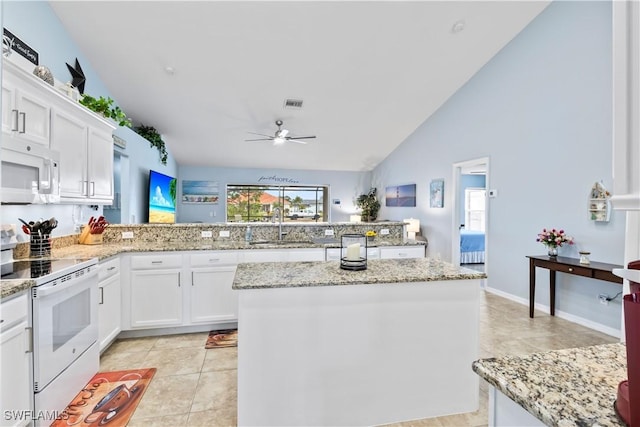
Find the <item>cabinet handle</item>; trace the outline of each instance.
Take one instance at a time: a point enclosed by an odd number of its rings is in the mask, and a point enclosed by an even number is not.
[[[103,287],[99,287],[100,293],[100,298],[99,305],[102,305],[104,302],[104,289]]]
[[[193,287],[194,285],[194,273],[195,272],[191,271],[192,281],[191,279],[192,285]]]
[[[115,269],[117,267],[114,266],[112,266],[108,268],[107,271],[111,271]]]
[[[181,274],[182,273],[178,272],[178,287],[181,287]]]
[[[91,196],[95,196],[95,182],[93,181],[90,182],[91,186],[90,184],[91,190]]]
[[[13,116],[13,120],[12,121],[13,125],[11,129],[11,131],[18,131],[19,129],[18,125],[19,121],[19,111],[16,109],[12,109],[11,112]]]
[[[214,259],[209,259],[209,262],[217,262],[221,260],[218,258]]]
[[[569,272],[573,272],[573,268],[569,268],[568,270]]]
[[[25,330],[27,333],[25,334],[26,340],[26,348],[25,353],[32,353],[33,351],[33,331],[32,327],[26,327]]]
[[[82,183],[82,195],[87,196],[88,196],[88,181],[81,181]]]
[[[398,256],[401,257],[406,257],[407,255],[407,253],[398,253]]]
[[[18,132],[20,133],[26,133],[26,113],[24,112],[19,112],[19,115],[22,116],[22,130]]]
[[[164,262],[160,260],[158,261],[151,261],[151,264],[157,264],[155,265],[159,264],[161,264]]]

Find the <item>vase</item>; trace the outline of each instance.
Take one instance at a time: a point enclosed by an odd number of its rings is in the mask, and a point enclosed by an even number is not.
[[[551,257],[557,257],[558,253],[558,251],[557,247],[548,247],[548,256]]]

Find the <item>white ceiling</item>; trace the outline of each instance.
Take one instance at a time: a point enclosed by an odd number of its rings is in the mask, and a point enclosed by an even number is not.
[[[136,122],[157,127],[179,165],[365,171],[373,169],[549,4],[545,1],[392,1],[380,2],[358,1],[225,1],[85,1],[52,1],[54,11],[123,110]],[[291,143],[278,147],[269,142],[245,142],[249,131],[272,135],[276,130],[275,119],[281,119],[291,135],[317,135],[306,145]],[[305,100],[301,111],[283,108],[286,97]],[[452,31],[458,22],[465,24],[461,32]],[[166,67],[173,67],[173,76],[165,71]]]

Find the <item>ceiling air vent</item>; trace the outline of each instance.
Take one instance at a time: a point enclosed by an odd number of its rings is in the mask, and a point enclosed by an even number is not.
[[[303,104],[303,100],[297,99],[285,99],[284,106],[284,108],[295,109],[301,109]]]

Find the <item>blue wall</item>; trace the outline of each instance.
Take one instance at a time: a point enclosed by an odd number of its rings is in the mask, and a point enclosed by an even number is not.
[[[48,2],[38,1],[2,1],[2,25],[38,52],[40,64],[48,67],[56,79],[63,83],[70,80],[70,75],[65,63],[74,64],[78,58],[87,79],[84,92],[93,96],[110,96],[109,92],[88,60],[68,34],[51,8]],[[130,199],[129,210],[122,216],[127,219],[135,218],[136,222],[146,222],[146,189],[149,169],[153,169],[173,176],[177,175],[177,164],[170,152],[166,167],[159,162],[157,150],[150,148],[147,141],[128,128],[119,128],[114,133],[127,141],[127,148],[120,151],[129,158],[130,169],[129,180],[126,185]],[[60,224],[54,234],[60,236],[74,233],[74,223],[85,223],[91,215],[100,215],[103,211],[102,207],[94,211],[85,206],[60,205],[55,206],[30,205],[32,206],[0,206],[0,213],[3,223],[17,223],[17,217],[36,218],[49,218],[55,215]],[[12,57],[17,56],[15,52]]]
[[[610,223],[590,222],[587,210],[589,191],[594,182],[602,180],[609,189],[612,185],[612,101],[611,2],[579,2],[554,2],[488,63],[373,171],[372,183],[381,188],[394,182],[418,182],[418,207],[401,211],[382,207],[381,215],[394,219],[412,216],[420,219],[423,233],[429,240],[428,254],[450,259],[453,222],[451,209],[453,164],[483,157],[490,157],[487,187],[498,190],[498,197],[489,199],[488,224],[488,287],[526,301],[528,297],[528,263],[525,255],[545,253],[545,248],[534,240],[543,227],[562,227],[577,240],[575,246],[561,248],[561,255],[576,256],[579,249],[590,250],[592,260],[623,264],[625,217],[623,212],[613,212]],[[558,275],[557,310],[616,329],[620,327],[620,298],[608,306],[598,304],[597,293],[617,294],[621,289],[618,285],[566,275]],[[445,177],[445,207],[441,209],[429,208],[427,195],[430,180]],[[548,272],[538,271],[537,301],[548,305]]]

